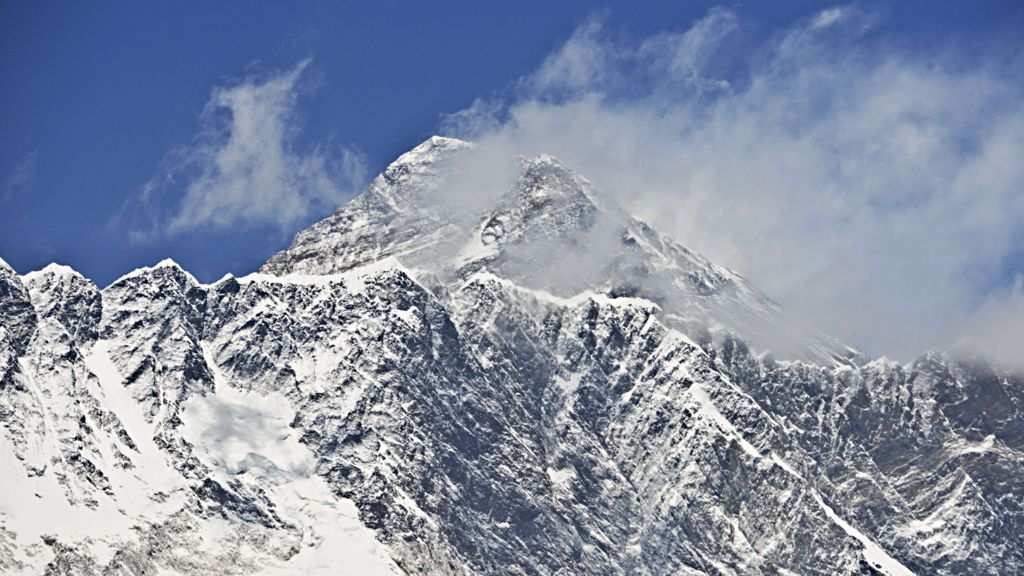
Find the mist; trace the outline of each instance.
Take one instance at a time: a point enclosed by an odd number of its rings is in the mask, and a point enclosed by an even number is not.
[[[1001,343],[991,349],[1008,362],[1024,358],[1024,302],[1014,279],[1024,265],[1020,256],[1024,242],[1024,79],[1018,51],[993,49],[982,58],[967,58],[958,47],[915,52],[876,32],[881,15],[840,6],[816,13],[755,44],[741,13],[717,8],[687,28],[629,40],[601,19],[590,19],[504,96],[480,100],[445,119],[443,133],[476,142],[475,157],[499,159],[550,153],[590,180],[614,202],[716,262],[741,273],[798,318],[873,355],[907,360],[927,349],[969,341]],[[473,170],[486,174],[486,163]]]

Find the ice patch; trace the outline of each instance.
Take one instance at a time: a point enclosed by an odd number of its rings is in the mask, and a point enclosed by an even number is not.
[[[565,396],[572,395],[577,390],[581,380],[581,375],[578,373],[573,373],[568,378],[556,377],[554,380],[555,385],[560,389]]]
[[[287,561],[267,567],[261,574],[279,575],[302,574],[335,574],[388,575],[400,573],[384,545],[376,540],[374,532],[359,522],[357,508],[352,501],[336,497],[324,480],[313,472],[314,454],[299,441],[299,431],[289,426],[295,414],[288,399],[278,393],[262,395],[233,388],[219,372],[208,351],[204,350],[215,377],[215,393],[190,398],[185,404],[181,415],[183,437],[195,446],[200,458],[217,467],[219,471],[257,484],[265,490],[279,515],[302,529],[303,545],[299,553]]]
[[[216,393],[189,398],[184,405],[182,435],[186,441],[204,451],[214,465],[232,474],[244,472],[252,462],[251,455],[257,455],[273,463],[278,469],[300,475],[307,475],[313,463],[312,454],[300,444],[298,431],[288,427],[294,414],[287,399],[276,392],[265,396],[223,385],[218,387]]]
[[[571,468],[553,469],[555,468],[547,467],[546,472],[551,482],[555,487],[564,489],[568,487],[576,476],[575,470]]]

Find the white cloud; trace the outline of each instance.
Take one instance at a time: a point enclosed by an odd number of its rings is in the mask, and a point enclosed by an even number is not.
[[[718,8],[686,30],[631,43],[614,42],[590,21],[524,81],[516,98],[496,113],[495,104],[476,103],[481,119],[473,122],[473,108],[459,115],[460,126],[474,126],[479,143],[513,155],[554,154],[602,187],[622,205],[715,260],[745,274],[794,313],[871,353],[907,358],[929,347],[951,344],[998,281],[1024,234],[1024,162],[1024,92],[1018,63],[966,65],[951,46],[950,57],[897,50],[880,39],[864,37],[876,16],[840,7],[813,15],[751,50],[731,41],[745,24],[735,13]]]
[[[957,345],[972,352],[981,352],[1011,366],[1020,367],[1024,360],[1024,277],[1018,274],[1011,289],[1002,293],[992,295],[970,320],[964,335]]]
[[[215,88],[200,119],[201,129],[193,144],[169,154],[161,170],[144,188],[141,198],[144,209],[150,212],[156,232],[181,233],[200,228],[225,228],[238,225],[270,225],[288,231],[311,216],[329,211],[353,194],[365,179],[364,159],[354,149],[317,144],[303,149],[298,142],[299,131],[296,105],[303,92],[303,82],[311,61],[305,60],[288,71],[261,77],[249,77],[237,83]],[[168,216],[162,204],[168,196],[181,198]],[[151,231],[142,230],[141,235],[148,235]]]
[[[848,16],[849,12],[849,8],[843,7],[833,7],[821,11],[812,18],[810,26],[813,29],[823,29],[834,25],[840,22]]]
[[[5,203],[22,194],[33,187],[36,177],[37,152],[33,150],[28,152],[23,156],[21,161],[17,164],[5,183],[5,188],[4,193],[0,198],[0,204]]]
[[[535,93],[569,91],[592,88],[607,80],[604,76],[612,70],[607,59],[613,55],[604,39],[600,35],[603,26],[597,18],[592,18],[577,29],[567,42],[558,50],[547,57],[534,74],[524,80],[526,88]]]
[[[683,32],[661,34],[648,39],[640,45],[638,56],[641,65],[649,65],[654,73],[660,80],[659,85],[670,90],[684,90],[688,87],[701,90],[728,89],[730,84],[724,80],[706,77],[709,60],[714,56],[717,47],[739,28],[739,20],[734,12],[717,8],[711,10],[708,15]]]

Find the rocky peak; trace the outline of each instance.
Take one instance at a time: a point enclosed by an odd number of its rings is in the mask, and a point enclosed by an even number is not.
[[[20,354],[27,346],[35,330],[37,322],[37,315],[32,305],[31,297],[17,273],[4,261],[0,258],[0,325],[5,331],[12,347]]]
[[[167,259],[154,266],[141,268],[120,278],[102,291],[104,311],[100,329],[102,336],[111,341],[111,356],[136,395],[145,399],[148,418],[174,419],[182,403],[195,392],[213,389],[213,378],[204,360],[201,345],[208,289],[172,260]]]
[[[522,172],[497,209],[485,219],[480,234],[480,240],[484,246],[490,247],[529,239],[566,237],[586,231],[596,222],[599,212],[590,195],[589,183],[572,172],[555,158],[544,155],[529,161],[524,161]]]
[[[367,192],[367,200],[378,199],[394,210],[424,209],[423,202],[430,202],[429,192],[438,182],[443,174],[445,163],[451,161],[460,152],[470,149],[472,144],[458,139],[433,136],[408,152],[404,153],[384,170],[371,184]]]
[[[87,346],[97,339],[102,310],[102,301],[100,293],[95,284],[68,266],[52,264],[43,269],[23,276],[25,283],[30,292],[33,304],[39,315],[44,318],[52,318],[64,327],[79,346]]]
[[[622,211],[597,191],[596,187],[554,157],[545,155],[519,160],[518,170],[505,182],[483,179],[454,184],[447,174],[466,167],[447,163],[474,146],[458,140],[434,137],[396,160],[361,194],[330,217],[299,233],[289,248],[273,256],[260,270],[272,274],[334,274],[392,256],[407,266],[436,276],[443,283],[461,282],[477,271],[486,269],[524,285],[567,297],[592,288],[620,295],[637,295],[665,304],[665,313],[692,325],[724,328],[762,350],[771,349],[784,358],[848,363],[849,348],[800,325],[739,275],[717,266]],[[476,212],[450,209],[451,197],[470,192],[446,190],[451,185],[470,188],[482,198],[494,198]],[[492,191],[478,186],[502,186]]]

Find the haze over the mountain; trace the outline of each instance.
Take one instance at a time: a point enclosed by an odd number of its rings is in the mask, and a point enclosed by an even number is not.
[[[619,207],[608,192],[553,156],[508,157],[482,179],[477,155],[495,150],[436,136],[395,160],[367,189],[331,216],[299,233],[290,247],[268,260],[258,272],[203,285],[171,260],[131,272],[102,290],[70,268],[56,265],[23,275],[0,263],[0,572],[29,574],[841,574],[1003,574],[1024,572],[1024,374],[980,358],[934,351],[905,364],[870,357],[796,320],[738,273],[717,265]]]

